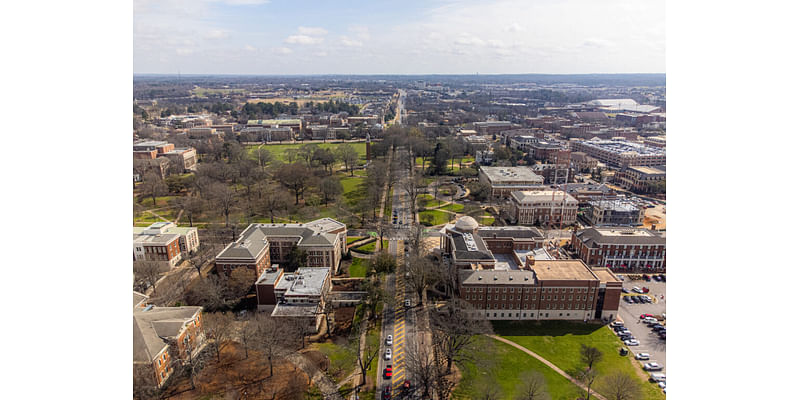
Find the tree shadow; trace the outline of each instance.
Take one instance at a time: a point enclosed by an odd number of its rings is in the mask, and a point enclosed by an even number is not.
[[[500,336],[561,336],[569,334],[576,336],[583,335],[588,335],[604,327],[604,324],[588,322],[556,321],[492,321],[492,326],[495,333]]]

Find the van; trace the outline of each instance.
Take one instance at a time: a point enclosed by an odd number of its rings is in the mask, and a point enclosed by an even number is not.
[[[650,380],[654,382],[665,382],[666,380],[666,375],[662,373],[651,373],[650,376]]]

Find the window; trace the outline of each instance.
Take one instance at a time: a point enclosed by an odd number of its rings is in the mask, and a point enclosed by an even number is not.
[[[529,300],[529,296],[527,295],[525,295],[525,300]]]
[[[506,288],[502,288],[502,292],[505,293],[506,293]]]
[[[482,295],[478,295],[478,300],[482,300]]]
[[[505,302],[506,298],[506,295],[504,295],[506,294],[502,295],[502,300],[504,300]]]
[[[571,300],[569,301],[573,300],[573,296],[571,295],[570,294],[568,299]]]
[[[551,297],[549,294],[547,297],[548,302],[550,299],[551,301]]]
[[[495,300],[499,300],[499,295],[496,294],[495,296]]]

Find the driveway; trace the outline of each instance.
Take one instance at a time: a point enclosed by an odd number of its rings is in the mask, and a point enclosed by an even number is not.
[[[649,353],[651,357],[650,361],[643,361],[640,363],[651,362],[656,362],[664,366],[664,370],[660,372],[666,373],[666,341],[661,339],[646,325],[640,322],[640,314],[647,314],[660,315],[666,312],[666,283],[653,281],[647,282],[643,280],[631,281],[626,276],[622,286],[630,290],[635,286],[641,287],[645,286],[650,289],[650,295],[656,298],[653,303],[639,304],[634,303],[630,304],[621,301],[620,304],[619,316],[624,320],[625,325],[640,342],[639,346],[628,347],[633,354],[642,352]],[[661,299],[661,295],[664,295],[664,300]]]

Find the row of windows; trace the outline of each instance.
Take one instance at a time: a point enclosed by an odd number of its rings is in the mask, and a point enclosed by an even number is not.
[[[545,304],[543,309],[550,310],[561,309],[561,310],[565,309],[569,310],[574,308],[576,310],[586,310],[586,303],[577,303],[573,305],[572,303],[563,303],[551,304],[547,303],[549,304]],[[486,308],[489,309],[507,309],[506,304],[502,304],[498,305],[497,304],[489,303]],[[521,309],[529,309],[528,304],[523,304]],[[509,305],[508,309],[513,309],[518,307],[512,307]],[[530,309],[535,309],[534,307],[530,307]]]
[[[541,300],[558,300],[558,296],[545,295],[541,295]],[[483,300],[483,295],[481,294],[478,295],[472,294],[471,297],[472,300]],[[494,300],[507,300],[506,295],[499,295],[495,294]],[[572,301],[574,296],[570,295],[568,297],[562,294],[561,298],[562,302],[567,300]],[[575,300],[581,300],[586,301],[588,296],[584,295],[582,296],[575,296]],[[593,300],[593,296],[589,294],[588,298],[589,302]],[[522,300],[522,295],[517,295],[516,300]],[[514,295],[508,296],[508,300],[514,300]],[[491,301],[491,295],[487,295],[486,299]],[[525,295],[524,300],[529,300],[529,296]],[[471,295],[466,295],[465,298],[469,300]],[[533,296],[533,300],[536,300],[536,296]]]
[[[587,293],[589,288],[582,288],[561,288],[560,287],[562,293],[567,293],[567,289],[571,293]],[[508,292],[513,293],[517,292],[519,293],[523,293],[523,288],[510,288],[502,287],[502,293],[506,293],[508,288]],[[481,293],[483,292],[483,288],[466,287],[466,292],[476,292]],[[555,291],[558,294],[559,288],[546,288],[546,293],[552,293]],[[524,293],[529,293],[529,289],[532,289],[533,294],[537,292],[537,288],[535,287],[533,288],[524,288]],[[494,288],[494,293],[500,293],[501,288]],[[492,288],[487,288],[487,292],[490,293],[492,292]],[[542,293],[545,293],[545,288],[543,288]]]
[[[549,317],[549,313],[539,313],[539,317]],[[489,314],[493,314],[493,317],[497,317],[497,313],[486,313],[487,318],[492,316]],[[499,317],[503,318],[506,317],[505,313],[501,312]],[[522,313],[522,318],[526,318],[528,317],[527,313]],[[534,313],[530,313],[530,317],[532,318],[536,315]],[[519,317],[520,315],[519,313],[515,313],[514,317]],[[563,313],[559,313],[559,317],[565,316],[563,314]],[[512,313],[508,313],[508,317],[512,317]],[[566,313],[566,316],[569,317],[571,313]]]

